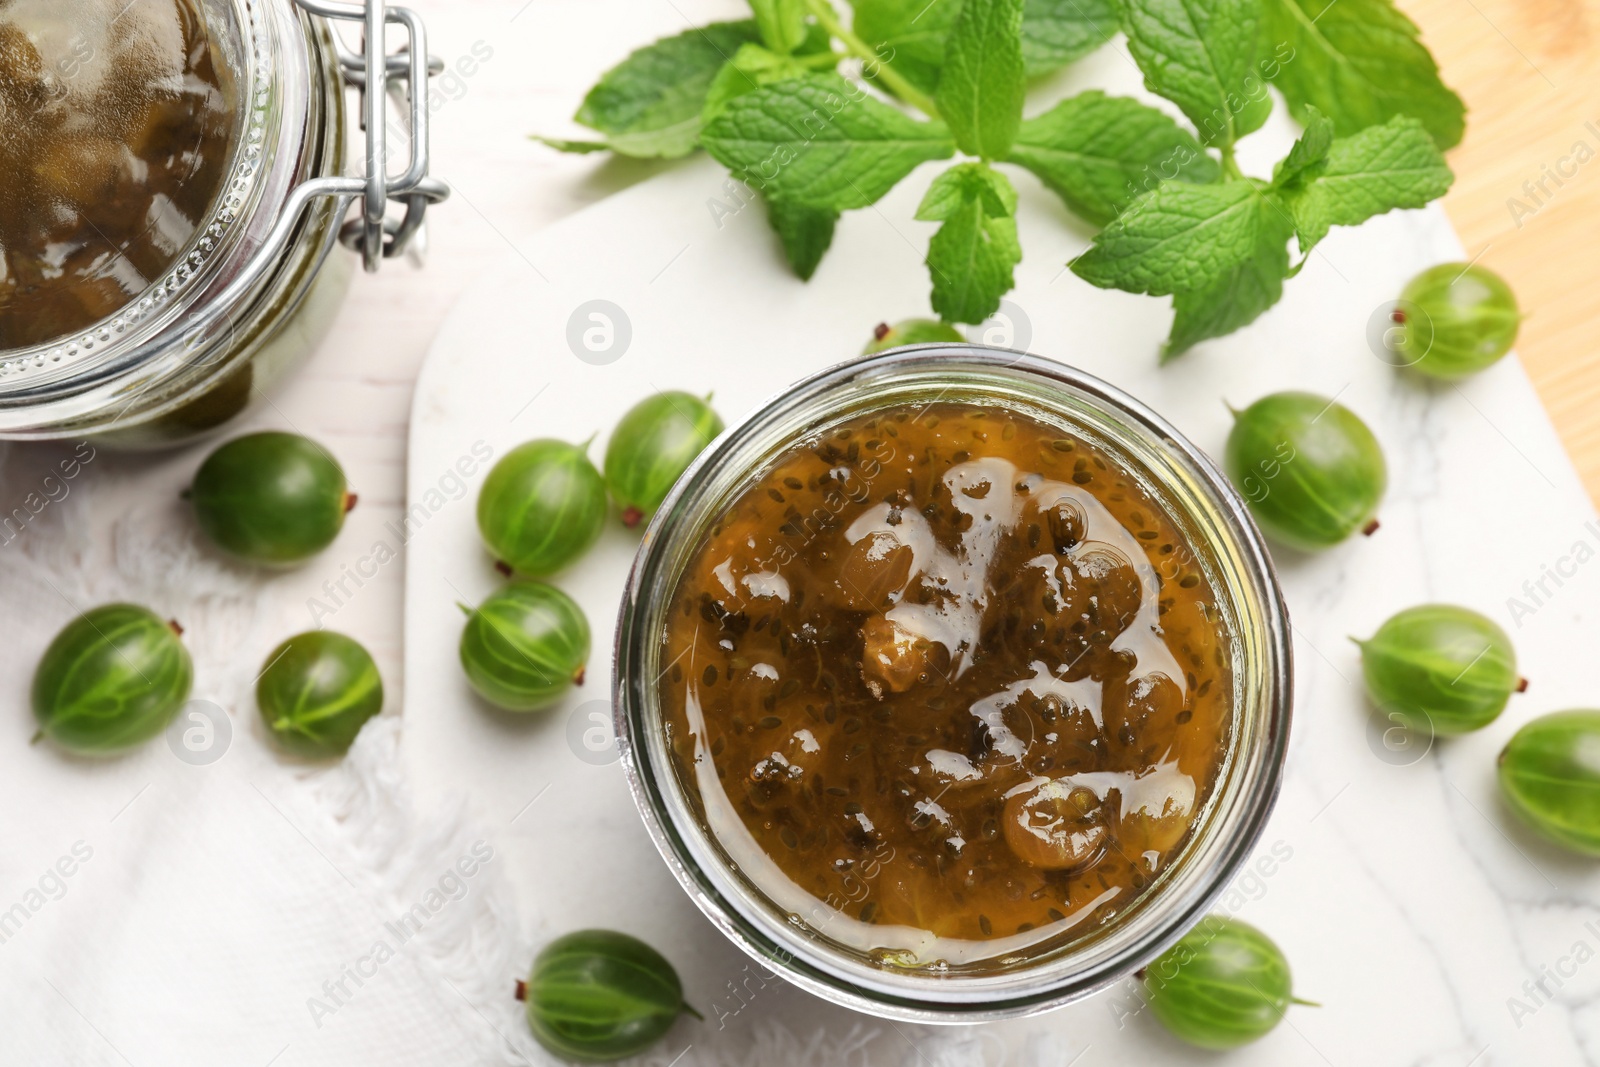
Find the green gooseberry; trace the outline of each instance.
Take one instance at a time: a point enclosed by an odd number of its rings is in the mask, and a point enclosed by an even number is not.
[[[140,744],[165,730],[187,699],[193,682],[192,658],[180,639],[181,628],[136,605],[117,603],[97,607],[76,617],[51,642],[37,666],[32,683],[31,701],[41,736],[48,736],[68,750],[82,754],[108,754]]]
[[[703,400],[684,392],[668,391],[646,398],[627,412],[612,433],[604,459],[605,480],[612,497],[623,507],[622,522],[630,528],[655,511],[696,457],[722,432],[725,424],[709,404],[710,396]]]
[[[1541,716],[1520,728],[1501,752],[1498,763],[1498,780],[1507,805],[1543,837],[1574,851],[1600,858],[1600,710],[1569,710]]]
[[[239,437],[220,446],[200,465],[188,494],[201,530],[218,547],[232,556],[252,563],[284,565],[302,562],[327,547],[337,535],[357,498],[348,492],[343,470],[325,448],[303,436],[282,432],[263,432]]]
[[[583,679],[590,650],[590,629],[581,608],[561,590],[539,581],[514,581],[484,601],[476,610],[462,607],[469,617],[459,647],[460,660],[470,684],[484,699],[501,708],[514,711],[531,711],[550,705]]]
[[[537,955],[527,982],[518,986],[518,998],[525,1000],[527,1021],[535,1038],[554,1055],[573,1060],[595,1062],[616,1060],[639,1054],[660,1040],[682,1012],[703,1018],[684,1001],[680,979],[671,964],[648,944],[627,934],[604,930],[581,930],[556,939]]]
[[[507,453],[493,466],[480,491],[477,504],[477,521],[483,540],[496,557],[515,571],[530,576],[548,576],[573,562],[591,547],[600,534],[607,506],[605,481],[586,454],[587,443],[581,447],[549,438],[526,442]]]
[[[1290,967],[1275,943],[1257,928],[1236,919],[1213,915],[1205,918],[1145,970],[1143,975],[1148,1001],[1157,1019],[1174,1035],[1191,1044],[1213,1050],[1231,1049],[1259,1039],[1276,1026],[1291,1003],[1311,1004],[1293,997]]]
[[[366,721],[381,712],[384,697],[382,681],[373,658],[361,644],[345,635],[320,629],[291,637],[274,650],[257,680],[256,697],[261,717],[275,744],[284,751],[310,758],[328,758],[344,755]]]
[[[1290,391],[1267,395],[1238,413],[1227,440],[1224,461],[1229,477],[1246,497],[1253,516],[1267,535],[1291,547],[1312,551],[1334,545],[1359,529],[1369,534],[1378,528],[1374,517],[1387,485],[1387,470],[1382,450],[1370,430],[1353,412],[1333,400],[1306,392]]]
[[[912,318],[890,325],[882,322],[875,328],[872,341],[863,350],[864,356],[903,346],[928,343],[965,343],[967,339],[953,326],[938,320],[919,318]]]
[[[1440,735],[1454,735],[1478,729],[1495,720],[1519,685],[1514,648],[1505,632],[1489,618],[1466,608],[1442,604],[1427,604],[1403,610],[1386,621],[1370,639],[1358,641],[1367,688],[1375,704],[1412,730]]]
[[[1502,358],[1515,342],[1521,319],[1515,296],[1507,283],[1496,273],[1478,264],[1446,263],[1429,268],[1412,279],[1403,290],[1401,301],[1391,316],[1397,327],[1387,333],[1387,343],[1397,357],[1427,376],[1447,380],[1457,380],[1479,372]]]

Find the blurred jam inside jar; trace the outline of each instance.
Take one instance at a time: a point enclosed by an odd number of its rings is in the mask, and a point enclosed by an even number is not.
[[[77,332],[122,309],[174,265],[206,217],[224,181],[236,126],[232,79],[193,0],[0,0],[0,350],[34,346]]]
[[[743,491],[715,524],[679,579],[664,625],[659,693],[677,774],[726,856],[773,900],[813,902],[794,914],[818,933],[891,966],[940,968],[1059,948],[1092,934],[1132,907],[1182,851],[1223,768],[1234,711],[1232,652],[1207,576],[1177,526],[1131,473],[1087,439],[998,406],[947,402],[861,414],[796,444]]]

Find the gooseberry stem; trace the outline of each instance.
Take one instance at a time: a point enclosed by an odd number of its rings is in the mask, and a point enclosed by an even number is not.
[[[1289,1001],[1293,1004],[1321,1008],[1323,1005],[1318,1002],[1311,1001],[1296,997],[1291,997]]]
[[[704,1022],[704,1016],[686,1001],[680,1003],[681,1010],[691,1015],[699,1021]]]
[[[934,119],[942,119],[934,99],[919,90],[885,62],[869,45],[842,24],[829,0],[807,0],[807,5],[823,28],[842,43],[850,53],[863,60],[865,67],[863,74],[870,80],[879,80],[902,100]]]
[[[41,729],[34,734],[30,740],[30,745],[37,744],[45,736],[44,731]]]

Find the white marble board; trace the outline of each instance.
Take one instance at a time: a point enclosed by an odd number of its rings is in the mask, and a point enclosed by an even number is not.
[[[1223,446],[1232,405],[1287,387],[1335,395],[1372,425],[1388,454],[1392,479],[1379,533],[1317,556],[1275,553],[1296,626],[1297,704],[1286,784],[1256,861],[1224,904],[1273,935],[1291,958],[1298,993],[1323,1007],[1294,1009],[1273,1035],[1224,1059],[1229,1065],[1579,1065],[1600,1055],[1600,870],[1535,841],[1499,804],[1493,757],[1518,725],[1543,712],[1600,701],[1595,665],[1600,524],[1527,380],[1513,358],[1461,387],[1422,384],[1373,356],[1367,323],[1418,268],[1466,256],[1441,210],[1394,214],[1332,234],[1263,320],[1160,369],[1154,355],[1170,320],[1166,301],[1094,289],[1062,269],[1091,234],[1028,176],[1019,174],[1024,259],[1008,304],[1014,322],[990,338],[1081,366],[1146,400],[1213,455]],[[425,796],[467,795],[509,858],[525,927],[542,935],[591,924],[633,930],[673,958],[708,1023],[681,1022],[651,1059],[692,1063],[1224,1063],[1181,1046],[1140,1014],[1133,982],[1045,1017],[988,1028],[930,1030],[878,1022],[757,978],[681,893],[643,832],[612,750],[590,751],[583,731],[609,719],[610,649],[616,606],[638,537],[611,523],[596,550],[558,581],[589,614],[596,652],[584,688],[554,712],[521,718],[493,712],[471,695],[456,664],[460,601],[476,602],[500,581],[477,539],[472,502],[490,458],[531,437],[598,438],[636,401],[657,389],[715,390],[717,407],[731,422],[792,381],[857,352],[874,324],[928,311],[923,253],[931,226],[911,219],[935,166],[925,167],[876,207],[848,215],[815,279],[803,285],[782,264],[759,204],[741,206],[720,168],[704,158],[676,166],[527,240],[470,287],[438,335],[416,390],[408,463],[405,759]],[[1346,635],[1370,633],[1391,611],[1425,600],[1459,601],[1493,616],[1512,634],[1531,686],[1492,727],[1419,754],[1386,751],[1360,691],[1358,655]],[[575,310],[598,299],[622,309],[631,337],[607,361],[579,359],[567,338]],[[1264,173],[1295,135],[1281,111],[1244,152],[1245,169]],[[1135,78],[1110,51],[1083,64],[1082,82],[1136,94]]]

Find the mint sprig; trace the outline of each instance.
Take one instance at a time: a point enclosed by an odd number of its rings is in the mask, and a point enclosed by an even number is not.
[[[1221,180],[1208,186],[1167,179],[1129,204],[1071,264],[1073,271],[1095,286],[1173,297],[1174,321],[1161,354],[1166,362],[1202,340],[1222,336],[1251,323],[1280,299],[1284,282],[1304,264],[1291,265],[1286,245],[1293,237],[1305,256],[1337,225],[1355,225],[1390,210],[1421,207],[1449,189],[1453,176],[1423,118],[1399,115],[1339,137],[1339,122],[1308,101],[1297,107],[1307,127],[1267,181],[1242,175],[1234,161],[1233,142],[1260,123],[1251,113],[1255,106],[1230,89],[1270,71],[1284,87],[1294,64],[1311,57],[1259,60],[1254,49],[1229,43],[1243,33],[1256,40],[1259,5],[1294,5],[1298,0],[1124,0],[1130,48],[1150,88],[1174,100],[1199,128],[1214,127],[1222,165]]]
[[[1016,218],[1017,192],[999,166],[1027,169],[1079,216],[1105,228],[1071,267],[1093,285],[1172,297],[1175,314],[1163,359],[1246,325],[1276,303],[1293,273],[1289,242],[1308,255],[1334,226],[1353,225],[1391,209],[1420,207],[1447,190],[1452,175],[1438,151],[1460,137],[1462,111],[1408,20],[1384,0],[1216,0],[856,0],[845,18],[830,0],[750,0],[752,19],[709,25],[640,48],[599,80],[575,118],[602,135],[594,140],[546,140],[562,150],[671,158],[702,147],[766,200],[767,215],[792,270],[806,279],[818,268],[843,213],[873,205],[920,166],[959,155],[967,157],[934,179],[915,216],[936,226],[929,235],[930,304],[946,322],[980,322],[996,311],[1023,256]],[[1149,89],[1176,104],[1192,129],[1154,107],[1091,89],[1025,117],[1028,80],[1086,54],[1121,28]],[[1278,85],[1306,131],[1266,180],[1241,173],[1235,144],[1264,123],[1272,107],[1266,83]]]
[[[931,305],[944,321],[980,323],[998,311],[1001,297],[1014,286],[1013,272],[1022,255],[1016,224],[1017,192],[1004,175],[983,163],[964,163],[945,170],[931,185],[916,214],[916,219],[942,223],[930,240],[927,261],[933,280]]]

